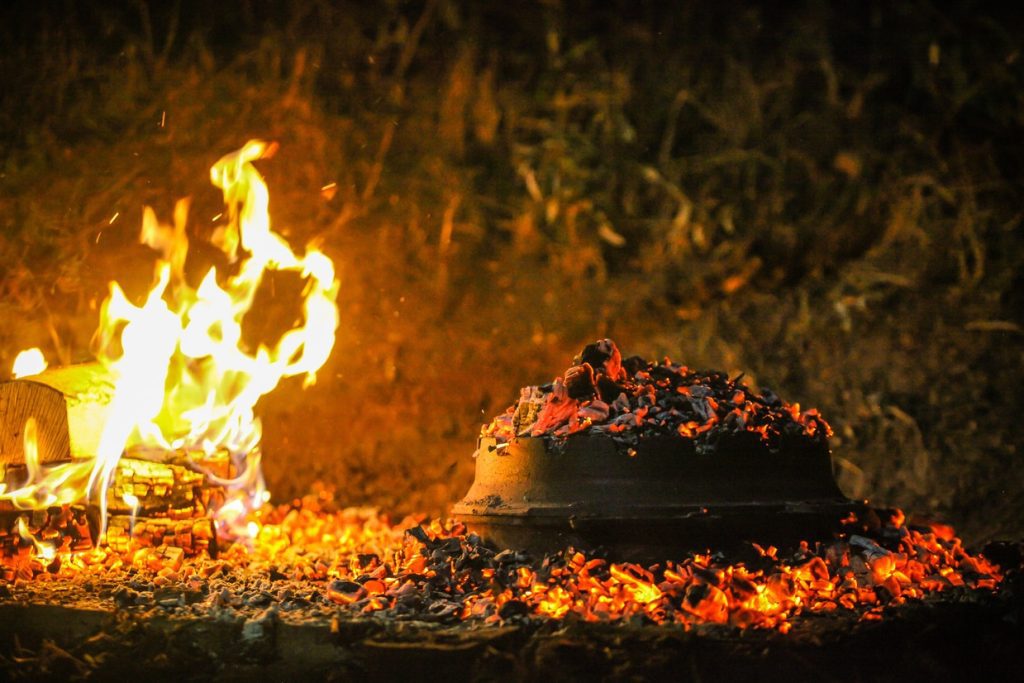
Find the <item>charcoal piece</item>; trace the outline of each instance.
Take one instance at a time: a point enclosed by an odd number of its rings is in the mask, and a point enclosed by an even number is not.
[[[595,400],[589,403],[579,410],[579,418],[587,418],[597,423],[604,422],[608,417],[610,408],[608,404],[603,401]]]
[[[708,584],[702,583],[694,583],[687,588],[685,592],[685,602],[692,608],[697,608],[711,593],[711,588]]]
[[[664,397],[659,402],[664,409],[669,410],[674,409],[685,414],[690,413],[691,409],[690,400],[686,397],[678,394]]]
[[[714,413],[709,404],[705,399],[701,398],[692,397],[689,401],[691,407],[694,413],[698,416],[700,420],[706,422],[712,419]]]
[[[581,363],[589,363],[592,367],[599,368],[603,366],[605,362],[611,358],[613,354],[614,344],[611,340],[606,339],[586,345],[579,357]]]
[[[733,431],[743,430],[745,427],[745,421],[742,415],[731,410],[722,421],[723,426]]]
[[[529,614],[529,606],[525,603],[519,600],[510,600],[502,605],[498,614],[501,619],[508,619],[512,617],[525,615]]]
[[[694,577],[706,584],[717,587],[720,586],[721,582],[719,575],[712,569],[697,566],[693,568]]]
[[[890,588],[885,585],[877,585],[873,587],[878,602],[883,605],[889,604],[897,597]]]
[[[657,380],[664,380],[677,381],[681,378],[679,374],[673,367],[662,365],[655,365],[649,369],[650,376]]]
[[[605,402],[611,404],[617,399],[617,397],[625,391],[625,387],[621,384],[611,379],[605,375],[600,375],[597,380],[597,388],[600,398]]]
[[[516,561],[516,554],[514,550],[510,549],[505,549],[493,556],[493,561],[500,564],[503,563]]]
[[[430,538],[425,529],[421,526],[415,526],[405,530],[405,534],[409,535],[427,547],[432,548],[435,544]]]
[[[878,543],[871,539],[866,537],[854,534],[850,536],[849,542],[851,546],[862,550],[869,559],[874,559],[883,556],[888,555],[889,551],[881,547]]]
[[[624,379],[621,353],[613,341],[609,339],[604,339],[586,346],[578,358],[577,363],[588,363],[600,374],[606,374],[615,380]]]
[[[337,579],[328,584],[328,596],[332,601],[342,603],[353,602],[366,594],[366,592],[362,585],[355,582]]]
[[[697,384],[689,387],[689,396],[696,398],[705,398],[709,396],[713,393],[710,387],[703,385]]]
[[[650,366],[649,362],[639,356],[634,355],[623,360],[622,365],[627,374],[630,378],[634,377],[639,371],[645,370]]]
[[[625,415],[629,415],[632,410],[628,395],[624,392],[623,392],[610,404],[613,411],[613,414],[617,416],[616,419],[622,418]]]
[[[583,364],[574,366],[570,368],[565,372],[564,383],[569,397],[578,400],[588,400],[592,398],[596,395],[596,388],[593,367],[589,364],[585,362]]]

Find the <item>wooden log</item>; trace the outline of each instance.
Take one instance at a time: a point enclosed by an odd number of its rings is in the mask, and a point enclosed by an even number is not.
[[[112,484],[107,493],[107,511],[146,516],[163,516],[178,511],[180,516],[194,516],[198,506],[205,509],[202,497],[202,490],[205,478],[203,474],[191,470],[183,466],[122,457],[118,463]]]
[[[167,517],[173,519],[184,519],[204,516],[212,509],[220,507],[226,499],[226,491],[221,487],[211,483],[203,473],[195,470],[195,464],[186,467],[184,459],[169,457],[174,462],[164,463],[127,457],[119,459],[111,484],[106,493],[106,508],[108,513],[129,515],[134,514],[144,517]],[[28,477],[26,467],[19,465],[8,465],[5,472],[0,471],[0,483],[6,483],[9,490],[18,488]],[[219,476],[230,476],[230,461],[227,456],[215,457],[201,461],[199,465]],[[16,505],[0,499],[0,512],[18,512]],[[99,506],[95,499],[89,506],[98,517]]]
[[[219,452],[209,456],[188,456],[182,452],[162,453],[162,460],[143,459],[143,455],[158,457],[156,453],[145,454],[134,449],[119,460],[112,485],[107,494],[107,511],[146,516],[164,516],[179,519],[204,515],[209,509],[219,507],[225,500],[225,489],[209,482],[203,471],[222,478],[234,476],[230,458],[226,452]]]
[[[225,489],[210,483],[203,471],[225,479],[235,475],[231,459],[225,451],[209,455],[135,447],[120,458],[105,499],[108,515],[107,544],[114,552],[125,552],[133,548],[161,549],[159,556],[194,555],[204,551],[214,557],[217,551],[215,527],[207,513],[224,502]],[[42,464],[94,458],[108,417],[114,387],[109,374],[98,362],[48,370],[35,376],[0,383],[0,482],[12,483],[26,480],[23,440],[24,424],[30,416],[36,418]],[[6,525],[7,533],[0,532],[0,558],[30,558],[32,542],[21,538],[14,526]],[[32,515],[47,538],[58,539],[39,516],[47,511],[18,512],[11,504],[0,501],[0,527],[5,520],[15,524],[18,515]],[[97,529],[84,536],[76,528],[60,528],[73,540],[60,546],[81,550],[92,546]],[[82,518],[92,520],[100,515],[96,501],[82,507]]]
[[[149,548],[158,548],[162,546],[181,549],[185,556],[192,556],[205,551],[212,557],[216,556],[217,550],[216,534],[213,521],[206,517],[184,519],[154,518],[120,515],[110,515],[106,535],[107,546],[113,551],[123,553],[134,547]]]
[[[25,463],[24,448],[24,428],[28,418],[35,418],[37,425],[39,460],[44,463],[58,462],[70,459],[68,416],[64,395],[54,388],[31,381],[18,380],[0,383],[0,465]]]
[[[87,458],[96,456],[101,435],[109,414],[109,406],[113,393],[113,383],[107,370],[98,363],[88,363],[61,368],[52,368],[34,376],[0,383],[0,465],[24,464],[23,431],[27,417],[35,417],[37,421],[41,462],[47,463],[63,461],[73,458]]]
[[[26,420],[30,417],[36,418],[41,462],[51,463],[95,457],[108,415],[113,384],[109,373],[97,362],[47,370],[32,377],[0,383],[0,481],[24,481],[24,475],[18,471],[24,463],[23,433]],[[134,507],[123,499],[127,493],[139,500],[134,510],[138,514],[163,516],[176,509],[178,517],[193,516],[198,505],[199,514],[223,501],[223,493],[218,487],[203,487],[204,475],[194,471],[197,466],[224,479],[233,476],[231,460],[224,451],[209,455],[133,447],[120,461],[107,500],[108,510],[130,513]]]

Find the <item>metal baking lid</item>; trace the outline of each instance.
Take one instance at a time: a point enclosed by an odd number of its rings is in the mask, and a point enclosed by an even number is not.
[[[667,553],[728,547],[743,540],[787,546],[802,539],[829,538],[840,526],[839,521],[859,506],[843,496],[833,478],[830,454],[825,443],[794,439],[773,453],[756,434],[741,432],[722,436],[714,447],[697,449],[692,440],[673,437],[657,437],[641,440],[632,456],[607,437],[574,434],[559,449],[543,438],[518,438],[501,447],[491,438],[480,439],[474,483],[464,499],[452,511],[474,531],[500,546],[542,553],[572,545],[579,548],[605,547],[613,554],[636,559]]]

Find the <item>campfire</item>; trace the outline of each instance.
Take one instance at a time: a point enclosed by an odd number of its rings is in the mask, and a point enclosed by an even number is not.
[[[17,536],[30,543],[37,558],[74,562],[84,546],[104,547],[115,553],[130,553],[141,546],[174,562],[186,554],[216,556],[218,537],[231,543],[256,533],[245,516],[269,500],[260,469],[260,423],[253,413],[254,404],[284,378],[303,374],[308,385],[330,354],[338,321],[335,303],[338,285],[331,260],[312,246],[301,257],[270,227],[267,187],[252,162],[272,155],[275,147],[257,140],[218,161],[211,169],[211,181],[222,190],[229,222],[212,237],[233,267],[224,279],[212,267],[196,288],[185,279],[187,200],[178,201],[172,224],[160,224],[151,208],[144,212],[140,241],[160,252],[153,285],[141,306],[132,305],[117,282],[111,283],[95,338],[97,363],[49,370],[38,348],[19,354],[12,373],[18,379],[2,386],[3,462],[7,466],[0,499],[9,511],[31,510],[32,516],[16,516]],[[272,271],[293,271],[305,280],[301,311],[302,324],[286,331],[273,345],[246,350],[241,329],[265,274]],[[10,562],[6,573],[26,577],[26,563]]]
[[[253,407],[284,378],[302,375],[311,384],[331,352],[339,320],[334,265],[315,245],[298,254],[269,224],[267,187],[253,163],[274,153],[272,144],[252,142],[214,164],[210,177],[223,192],[229,223],[212,238],[232,265],[227,273],[211,269],[196,287],[185,279],[187,202],[179,202],[169,225],[145,211],[140,239],[159,253],[154,284],[139,306],[114,282],[102,309],[94,363],[49,369],[38,349],[18,356],[11,381],[0,385],[0,461],[5,467],[0,493],[0,597],[31,602],[58,586],[120,609],[159,609],[171,615],[238,619],[257,641],[277,621],[310,612],[335,622],[366,618],[460,625],[570,621],[650,624],[685,630],[710,625],[788,632],[802,615],[844,612],[861,621],[882,619],[884,610],[944,592],[995,590],[1004,570],[981,555],[968,552],[949,526],[909,521],[901,511],[875,509],[843,498],[832,478],[828,441],[832,431],[822,416],[722,373],[695,371],[677,363],[624,357],[611,339],[590,344],[552,383],[524,388],[515,404],[483,427],[477,451],[477,481],[450,521],[408,518],[395,523],[376,510],[344,507],[344,496],[322,486],[303,498],[272,506],[261,473],[260,424]],[[291,271],[305,281],[298,324],[271,344],[248,349],[240,329],[262,280],[270,271]]]

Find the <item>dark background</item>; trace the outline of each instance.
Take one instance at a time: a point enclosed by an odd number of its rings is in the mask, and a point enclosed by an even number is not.
[[[735,372],[802,405],[820,407],[835,429],[834,453],[845,492],[955,522],[970,542],[1024,534],[1024,466],[1020,446],[1024,309],[1022,218],[1024,71],[1019,16],[993,14],[992,3],[799,2],[752,5],[634,2],[293,2],[15,2],[0,8],[0,361],[5,369],[19,348],[40,344],[52,362],[85,360],[108,280],[116,278],[136,297],[150,282],[153,254],[135,242],[144,203],[168,219],[175,198],[192,195],[190,271],[198,280],[214,257],[207,241],[221,200],[208,181],[209,165],[253,136],[277,140],[281,152],[260,164],[269,182],[274,223],[298,247],[317,235],[340,268],[342,321],[335,350],[316,387],[302,393],[297,379],[263,401],[267,479],[277,499],[303,493],[317,478],[334,485],[345,503],[440,514],[469,487],[475,433],[481,423],[513,401],[519,386],[549,380],[591,339],[612,335],[626,351]],[[290,321],[296,285],[281,278],[261,300],[252,340]]]

